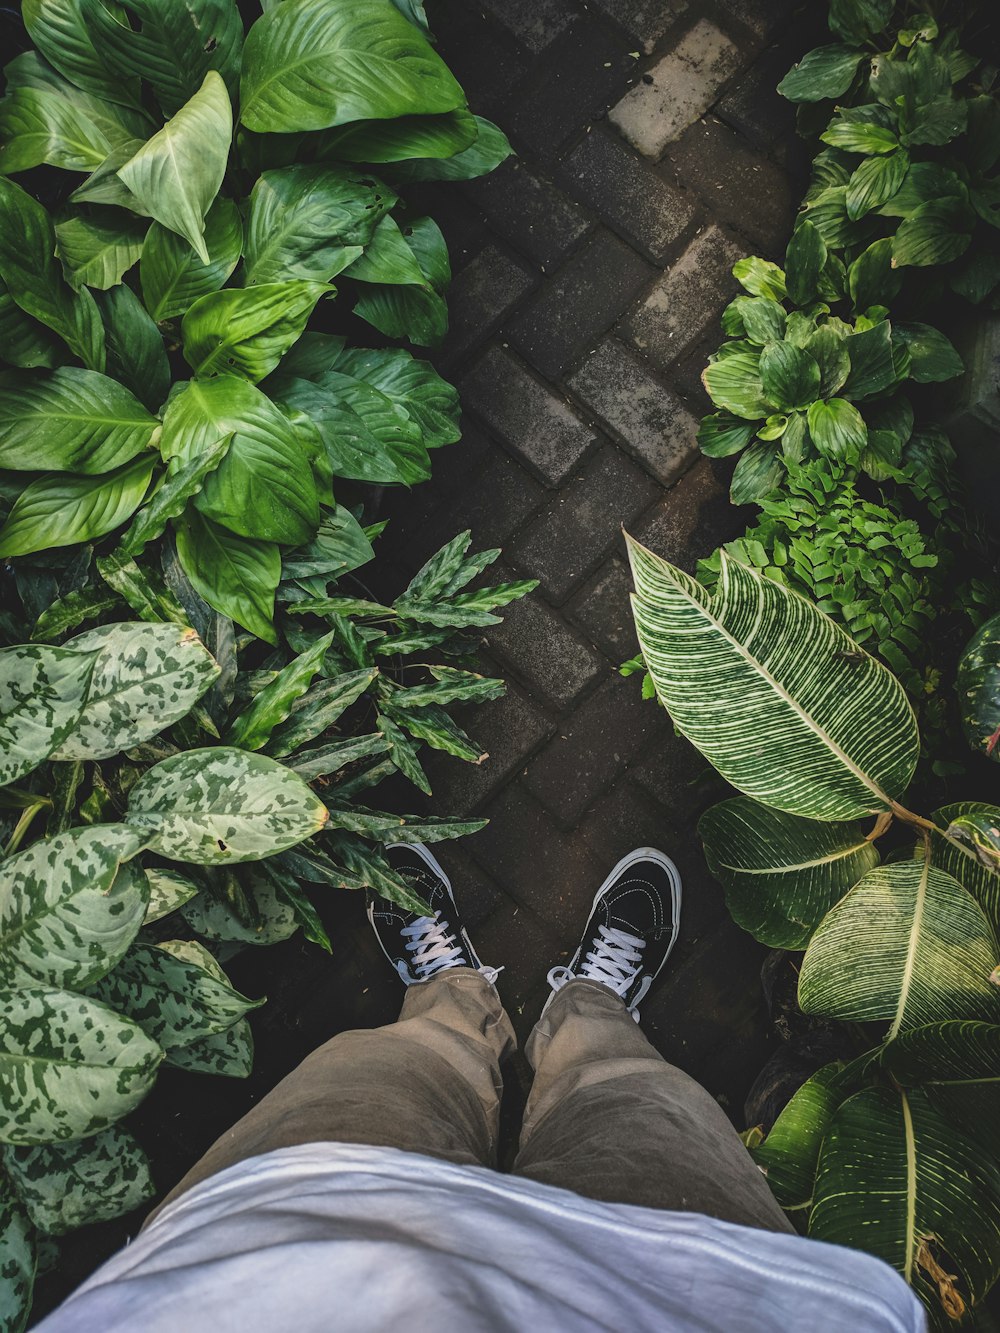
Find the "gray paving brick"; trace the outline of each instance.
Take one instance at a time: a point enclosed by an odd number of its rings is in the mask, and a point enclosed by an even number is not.
[[[518,305],[537,284],[539,278],[525,263],[503,252],[496,245],[487,245],[456,277],[449,292],[450,330],[443,351],[445,362],[453,361],[483,342],[505,315]]]
[[[738,46],[708,19],[700,19],[682,38],[674,50],[660,60],[646,76],[628,92],[609,114],[609,119],[632,145],[648,157],[659,158],[669,143],[675,140],[717,100],[725,84],[740,67],[741,60]]]
[[[578,205],[520,158],[510,157],[496,172],[468,183],[465,189],[488,214],[490,225],[501,235],[539,265],[543,272],[558,263],[593,225],[592,220]]]
[[[702,458],[671,490],[667,491],[631,529],[640,541],[668,560],[689,572],[693,572],[699,558],[705,558],[720,545],[741,535],[746,526],[745,512],[730,505],[727,485],[718,478],[709,459]]]
[[[434,853],[449,877],[466,926],[473,931],[504,904],[507,898],[492,876],[485,872],[471,854],[479,834],[475,834],[456,842],[449,842],[435,846]]]
[[[608,664],[571,630],[560,615],[552,609],[537,592],[505,609],[503,624],[488,630],[486,636],[489,645],[535,694],[557,710],[568,709],[584,691],[609,670]]]
[[[608,223],[632,241],[656,263],[664,262],[682,234],[692,224],[697,203],[690,194],[667,183],[660,174],[625,146],[617,136],[595,127],[566,158],[560,173],[569,187],[590,203]]]
[[[485,20],[481,10],[465,5],[468,22],[454,28],[449,25],[439,25],[436,30],[439,41],[439,52],[467,93],[471,110],[494,119],[500,117],[513,92],[523,82],[528,70],[527,55],[512,38]]]
[[[664,369],[671,366],[696,342],[709,326],[715,326],[724,307],[739,288],[731,272],[733,264],[745,254],[746,247],[713,224],[697,235],[651,290],[644,303],[628,322],[628,329],[633,342]]]
[[[673,856],[679,836],[667,812],[649,798],[648,794],[624,776],[614,783],[581,817],[577,826],[579,835],[600,864],[602,880],[623,856],[640,846],[652,846]],[[650,722],[655,724],[655,705],[650,703]]]
[[[535,517],[508,547],[507,558],[521,570],[540,579],[545,596],[559,606],[620,538],[620,528],[639,514],[660,491],[656,484],[618,449],[606,445],[571,484],[564,487],[555,501]]]
[[[567,604],[566,612],[570,620],[582,630],[601,650],[616,667],[638,653],[638,644],[628,598],[633,588],[626,562],[616,555],[607,561]]]
[[[610,231],[600,227],[505,327],[505,333],[531,364],[551,379],[557,379],[597,339],[644,290],[656,271]]]
[[[726,17],[734,19],[751,33],[762,39],[775,33],[787,22],[789,14],[795,6],[796,0],[716,0]]]
[[[630,780],[645,791],[650,800],[666,811],[673,829],[694,830],[701,814],[710,806],[732,795],[731,790],[696,748],[683,736],[675,731],[664,710],[652,702],[649,706],[659,713],[665,724],[630,767]]]
[[[516,38],[531,51],[536,53],[542,50],[567,27],[575,16],[575,11],[568,0],[483,0],[485,8]]]
[[[564,399],[532,376],[513,354],[502,348],[494,347],[488,350],[461,382],[460,389],[465,407],[473,411],[529,466],[549,485],[556,486],[566,479],[591,449],[595,440],[595,433],[569,406]]]
[[[698,421],[675,394],[663,385],[650,373],[648,365],[613,338],[608,338],[597,347],[568,382],[575,397],[596,413],[652,475],[665,485],[671,484],[689,467],[698,454],[696,439]]]
[[[598,7],[610,18],[617,22],[636,38],[645,54],[649,54],[670,28],[687,10],[687,0],[594,0]]]
[[[799,195],[792,191],[787,174],[763,155],[750,149],[740,138],[713,116],[708,116],[689,128],[667,154],[667,160],[681,179],[698,193],[716,218],[738,230],[770,257],[781,257],[793,224]]]
[[[500,908],[486,921],[476,928],[474,945],[482,958],[490,965],[504,968],[497,982],[500,995],[522,1044],[539,1015],[541,1004],[536,1000],[528,1006],[544,984],[547,971],[554,965],[565,962],[570,952],[570,947],[560,934],[528,907],[505,900]]]
[[[572,716],[562,721],[555,735],[531,762],[522,780],[527,789],[565,825],[573,825],[623,771],[647,738],[651,727],[662,725],[661,719],[645,706],[635,682],[614,674],[581,704]]]

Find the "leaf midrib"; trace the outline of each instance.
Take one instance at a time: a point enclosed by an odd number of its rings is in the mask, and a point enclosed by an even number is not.
[[[922,867],[909,935],[909,939],[895,1015],[886,1039],[891,1040],[898,1035],[903,1019],[914,977],[923,915],[925,910],[930,868],[929,862],[925,857]]]
[[[844,850],[806,862],[772,867],[754,868],[735,866],[723,861],[718,862],[721,867],[739,874],[756,875],[785,874],[813,868],[850,856],[864,849],[868,844],[863,840],[859,843]]]

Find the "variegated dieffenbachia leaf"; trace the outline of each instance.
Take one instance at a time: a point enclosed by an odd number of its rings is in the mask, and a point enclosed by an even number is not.
[[[0,1320],[5,1333],[21,1333],[26,1324],[31,1307],[36,1267],[36,1255],[31,1224],[25,1211],[15,1196],[6,1178],[0,1174]]]
[[[53,754],[59,760],[106,758],[146,741],[186,715],[219,674],[220,668],[192,628],[177,624],[134,622],[101,626],[73,639],[66,646],[82,652],[98,652],[85,705],[77,724]]]
[[[151,848],[167,857],[197,864],[228,863],[261,859],[293,846],[316,833],[328,820],[328,811],[303,780],[276,761],[260,754],[223,746],[182,752],[152,767],[130,791],[128,822],[149,832]]]
[[[69,734],[81,715],[96,661],[96,654],[85,654],[33,643],[0,650],[0,786],[14,782],[46,760]]]
[[[252,1032],[248,1019],[242,1018],[226,1030],[203,1038],[186,1046],[173,1048],[168,1052],[166,1063],[190,1072],[205,1073],[238,1078],[246,1078],[252,1072],[254,1050]]]
[[[124,955],[143,922],[150,890],[141,869],[126,864],[146,843],[144,832],[122,825],[100,825],[72,830],[38,842],[0,864],[0,986],[45,985],[73,989],[87,986],[111,969]]]
[[[242,996],[229,983],[218,963],[203,946],[187,941],[169,941],[159,945],[135,944],[114,970],[90,989],[89,994],[127,1015],[166,1051],[226,1029],[262,1002]]]
[[[226,902],[206,890],[186,904],[181,913],[194,932],[210,941],[229,941],[257,945],[269,945],[288,938],[298,929],[298,921],[292,908],[278,893],[270,880],[253,871],[241,878],[243,888],[255,918],[252,923],[242,922]]]
[[[34,1144],[86,1138],[110,1126],[137,1106],[151,1088],[164,1052],[134,1022],[91,998],[68,991],[40,987],[0,991],[0,1142]]]
[[[7,1146],[3,1151],[4,1163],[19,1197],[35,1227],[44,1234],[57,1235],[90,1223],[110,1220],[136,1208],[155,1193],[146,1154],[132,1135],[118,1125],[80,1142],[33,1146]]]
[[[150,895],[143,924],[147,926],[181,907],[199,893],[199,886],[178,872],[160,867],[147,867],[145,871],[150,890]]]

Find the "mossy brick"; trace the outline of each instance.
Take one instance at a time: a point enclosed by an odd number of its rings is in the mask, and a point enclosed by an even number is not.
[[[617,136],[596,126],[566,158],[559,173],[569,189],[595,209],[608,224],[635,244],[655,263],[664,263],[684,232],[691,226],[696,210],[696,201],[691,194],[670,184],[653,168],[624,144]]]
[[[603,227],[597,229],[557,273],[553,274],[534,298],[505,327],[504,332],[529,363],[550,379],[556,380],[591,347],[648,286],[657,271],[615,235]]]
[[[620,25],[635,39],[646,54],[650,54],[661,39],[688,9],[687,0],[594,0],[598,8],[608,17]]]
[[[607,338],[589,355],[567,383],[575,397],[594,412],[653,476],[665,485],[671,484],[689,467],[698,455],[696,440],[698,422],[678,396],[651,374],[648,365],[614,338]]]
[[[452,364],[486,340],[496,325],[528,295],[538,282],[537,274],[522,261],[489,244],[457,274],[449,292],[450,329],[441,354],[442,365]]]
[[[747,525],[747,511],[733,506],[729,500],[727,483],[719,477],[726,470],[720,466],[717,474],[711,459],[703,458],[672,488],[663,494],[630,530],[646,546],[680,568],[693,573],[698,560],[709,556],[717,547],[742,535]]]
[[[638,653],[638,643],[630,608],[631,579],[626,563],[616,554],[606,561],[567,604],[565,610],[568,619],[594,643],[616,667]]]
[[[609,670],[609,665],[567,625],[563,619],[537,592],[503,609],[503,624],[487,630],[486,637],[490,650],[499,655],[504,663],[529,689],[532,695],[540,697],[558,712],[568,710],[582,694]]]
[[[564,397],[536,379],[510,351],[501,347],[491,347],[461,380],[460,390],[465,407],[475,413],[506,445],[550,486],[558,486],[575,470],[594,445],[597,434],[568,404]]]
[[[562,719],[555,734],[531,761],[522,780],[528,791],[545,805],[564,826],[573,826],[624,771],[633,757],[657,727],[666,728],[666,716],[658,717],[645,705],[635,681],[614,674],[589,695],[570,717]]]
[[[593,225],[593,219],[576,203],[522,159],[512,156],[494,172],[470,182],[463,188],[484,212],[492,229],[546,271],[561,261]]]
[[[692,239],[680,257],[667,269],[627,324],[627,332],[632,342],[662,368],[670,367],[696,342],[709,326],[716,327],[723,308],[739,289],[731,268],[746,252],[746,246],[713,224]]]
[[[656,483],[616,448],[607,444],[571,483],[521,531],[507,549],[507,557],[523,575],[539,578],[546,599],[559,607],[591,571],[621,539],[621,527],[636,518],[660,492]]]
[[[655,64],[609,113],[609,118],[626,140],[647,157],[658,159],[669,144],[677,139],[687,127],[701,117],[719,97],[729,79],[738,71],[742,62],[739,46],[709,20],[701,19],[681,37],[676,47]]]
[[[483,6],[516,40],[533,53],[540,52],[565,29],[576,16],[576,11],[568,0],[483,0]]]
[[[753,150],[737,135],[713,116],[707,116],[688,129],[677,143],[668,150],[666,160],[680,178],[695,191],[717,219],[740,232],[768,257],[781,260],[794,220],[799,192],[793,193],[786,173],[759,152]]]

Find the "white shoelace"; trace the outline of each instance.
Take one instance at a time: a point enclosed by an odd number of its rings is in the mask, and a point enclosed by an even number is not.
[[[641,964],[645,940],[622,930],[600,925],[595,945],[578,967],[576,972],[565,966],[553,967],[548,974],[548,981],[554,992],[575,978],[589,979],[599,982],[621,997],[633,982]],[[638,1015],[634,1008],[629,1008],[638,1022]]]
[[[402,928],[401,933],[406,939],[406,949],[412,952],[411,966],[420,981],[428,980],[439,972],[457,966],[476,966],[467,956],[464,945],[455,935],[446,921],[438,911],[433,917],[420,917],[410,925]],[[481,966],[476,968],[490,984],[494,984],[501,969]],[[406,981],[406,963],[401,961],[398,966],[401,974]]]

